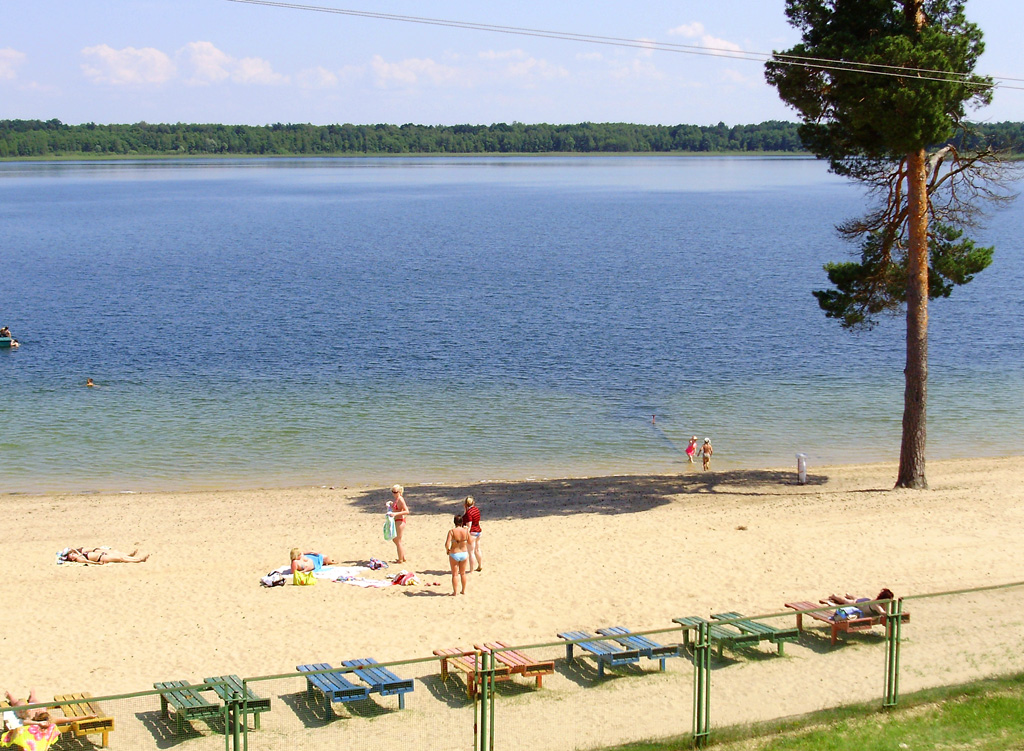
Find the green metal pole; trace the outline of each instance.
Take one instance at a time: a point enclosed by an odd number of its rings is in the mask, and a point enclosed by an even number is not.
[[[242,698],[236,691],[233,696],[231,712],[233,721],[232,724],[234,746],[233,744],[234,751],[241,751],[240,728],[239,730],[240,720],[239,716],[241,713],[241,722],[245,723],[245,713],[241,710]]]
[[[487,653],[482,654],[478,654],[476,661],[481,710],[480,737],[480,751],[490,751],[488,746],[489,732],[489,719],[488,715],[489,711],[488,707],[489,703],[488,693],[487,670]]]
[[[473,699],[473,745],[474,751],[481,751],[479,736],[479,713],[480,711],[479,692],[475,692]]]
[[[495,659],[492,653],[488,652],[489,675],[490,685],[488,694],[489,698],[489,740],[488,751],[493,751],[494,747],[495,723],[495,700],[496,668]]]
[[[885,675],[885,694],[882,707],[889,708],[895,707],[898,701],[899,687],[900,654],[902,623],[902,599],[889,601],[886,606],[887,617],[886,622],[887,627],[886,632],[887,641]]]
[[[708,623],[703,622],[696,628],[694,648],[694,694],[693,737],[694,745],[698,747],[705,746],[709,738],[710,667],[711,645]]]
[[[247,717],[249,691],[245,680],[243,679],[242,683],[243,699],[245,703],[243,706],[243,718]],[[248,724],[246,721],[243,725],[242,732],[243,746],[242,751],[248,751]],[[254,714],[254,717],[258,717],[258,714]]]

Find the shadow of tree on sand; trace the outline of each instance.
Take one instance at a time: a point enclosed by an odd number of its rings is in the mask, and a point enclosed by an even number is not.
[[[701,500],[719,493],[755,497],[779,495],[780,489],[789,486],[798,487],[794,472],[779,470],[736,470],[723,472],[713,471],[674,476],[658,475],[616,476],[607,477],[419,486],[406,488],[405,495],[413,514],[461,513],[461,503],[467,495],[473,495],[485,510],[486,518],[494,520],[555,517],[579,513],[595,513],[611,515],[642,512],[667,504]],[[367,513],[380,514],[390,494],[384,489],[369,489],[358,495],[351,505]],[[828,482],[828,476],[808,475],[806,485],[821,486]]]

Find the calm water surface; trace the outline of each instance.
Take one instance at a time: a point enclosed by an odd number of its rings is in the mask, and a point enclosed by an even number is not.
[[[5,271],[0,316],[22,342],[20,350],[0,351],[0,492],[76,491],[450,481],[688,470],[682,450],[691,434],[713,438],[717,469],[794,465],[794,452],[808,453],[811,464],[896,460],[902,407],[903,322],[895,319],[866,334],[850,334],[824,318],[810,292],[827,285],[821,265],[849,253],[832,226],[864,210],[859,191],[809,159],[661,158],[284,159],[271,161],[0,164],[0,263]],[[1024,454],[1024,250],[1024,204],[1018,201],[975,235],[998,246],[994,266],[931,310],[929,455],[934,458]]]

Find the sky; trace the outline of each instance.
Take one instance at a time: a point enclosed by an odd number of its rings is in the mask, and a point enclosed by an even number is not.
[[[800,39],[784,18],[784,0],[592,0],[588,3],[528,0],[511,3],[483,3],[460,0],[303,0],[305,5],[695,46],[711,53],[701,55],[453,28],[217,0],[6,0],[0,35],[0,119],[58,119],[66,123],[204,122],[259,125],[275,123],[436,124],[627,122],[645,124],[743,124],[797,117],[764,81],[761,63],[726,57],[712,51],[735,50],[765,53],[790,47]],[[989,122],[1024,120],[1024,58],[1020,54],[1024,12],[1022,0],[968,0],[967,14],[985,33],[986,49],[976,72],[1019,79],[996,91],[993,104],[972,114],[971,119]]]

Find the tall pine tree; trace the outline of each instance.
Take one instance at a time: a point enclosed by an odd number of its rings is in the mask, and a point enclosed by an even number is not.
[[[936,150],[962,127],[967,107],[985,105],[991,100],[992,80],[973,73],[983,49],[981,29],[966,20],[963,2],[956,0],[786,0],[786,17],[802,34],[802,43],[774,56],[766,66],[766,78],[801,116],[800,136],[811,152],[828,161],[833,172],[868,184],[880,199],[880,206],[865,218],[842,225],[839,232],[862,241],[861,262],[826,265],[834,289],[814,293],[828,316],[840,319],[845,326],[871,325],[877,314],[906,307],[906,356],[903,431],[897,487],[926,488],[925,462],[928,355],[928,298],[949,293],[953,285],[965,283],[991,262],[991,249],[978,248],[962,237],[959,227],[970,225],[976,199],[996,195],[985,166],[993,163],[991,153],[962,154],[950,145]]]

